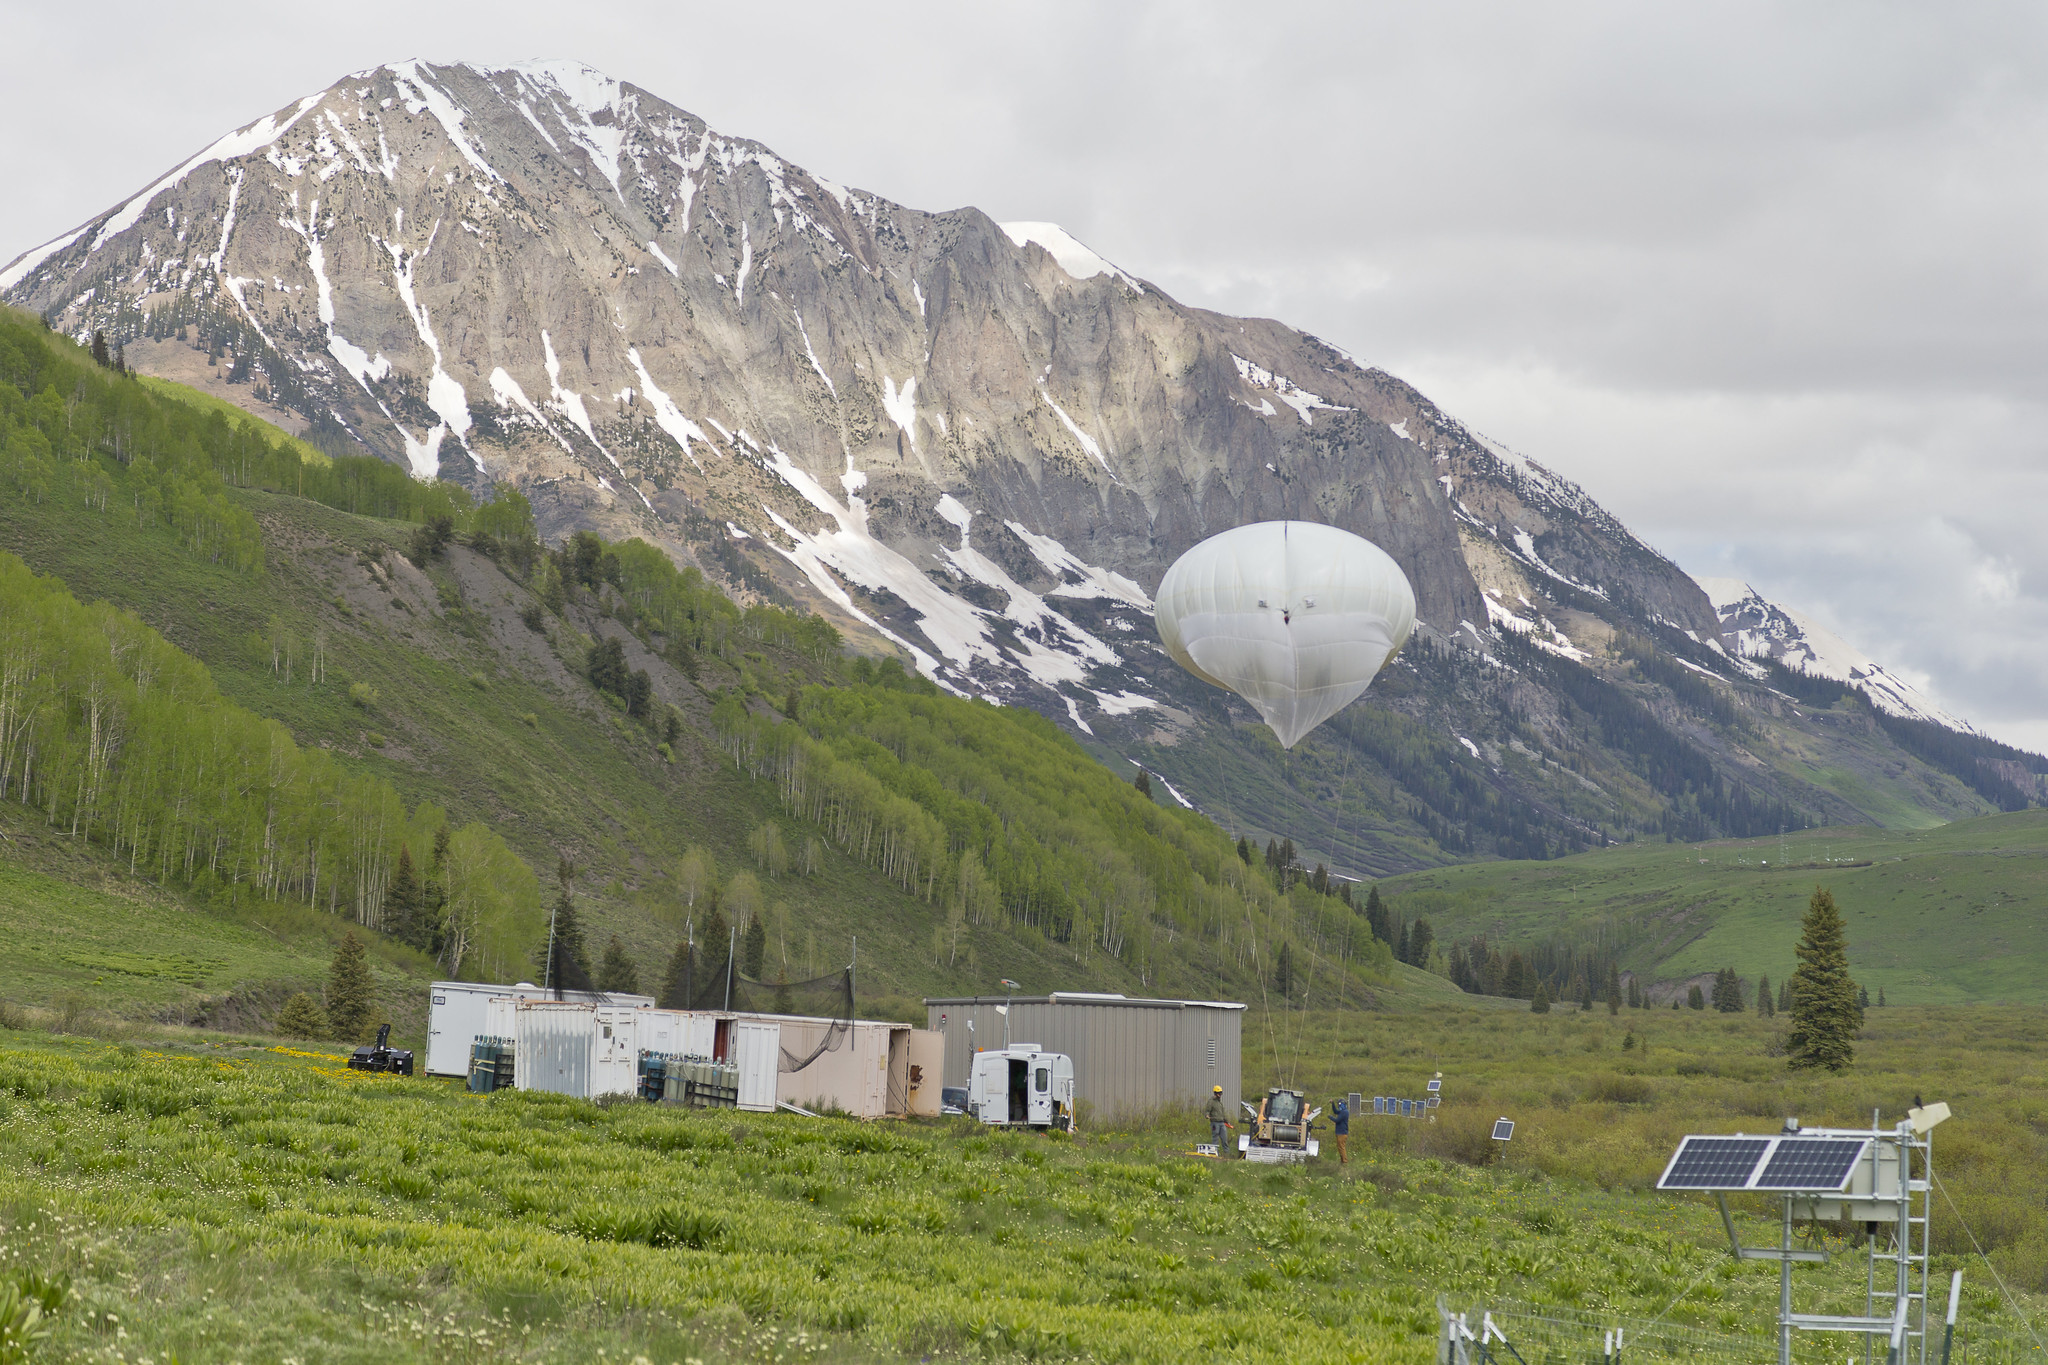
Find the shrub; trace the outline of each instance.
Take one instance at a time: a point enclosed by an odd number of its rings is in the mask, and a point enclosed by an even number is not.
[[[276,1032],[282,1036],[306,1039],[322,1038],[328,1035],[329,1024],[326,1014],[312,997],[303,991],[293,995],[280,1013],[276,1022]]]
[[[379,697],[378,690],[367,681],[357,681],[350,685],[348,693],[351,703],[366,710],[372,708],[377,704]]]

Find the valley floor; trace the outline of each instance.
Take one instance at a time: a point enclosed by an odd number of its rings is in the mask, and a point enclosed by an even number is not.
[[[1660,1318],[1742,1356],[1766,1357],[1775,1270],[1730,1259],[1711,1203],[1645,1192],[1676,1134],[1776,1125],[1788,1107],[1810,1124],[1900,1109],[1915,1087],[1956,1107],[1936,1149],[1943,1186],[2034,1318],[2048,1274],[2037,1182],[2047,1101],[2034,1060],[2048,1022],[2040,1010],[1893,1010],[1873,1024],[1856,1068],[1840,1077],[1787,1077],[1764,1021],[1555,1014],[1435,1007],[1405,1013],[1324,1015],[1247,1028],[1247,1079],[1294,1073],[1321,1103],[1341,1089],[1406,1094],[1441,1069],[1447,1095],[1437,1124],[1360,1117],[1349,1167],[1326,1156],[1300,1172],[1193,1158],[1191,1118],[1062,1139],[992,1133],[964,1120],[899,1124],[695,1112],[514,1093],[475,1097],[443,1082],[350,1074],[327,1052],[174,1029],[110,1039],[0,1030],[0,1276],[69,1275],[72,1290],[54,1317],[53,1359],[252,1361],[743,1361],[1023,1358],[1430,1361],[1440,1294],[1456,1309],[1522,1304],[1595,1325]],[[1936,1216],[1936,1271],[1965,1270],[1964,1340],[1974,1360],[2005,1358],[2021,1331],[1948,1208]],[[1865,1254],[1830,1230],[1831,1265],[1799,1269],[1802,1308],[1860,1308]],[[1520,1122],[1503,1164],[1483,1134],[1501,1113]],[[1749,1242],[1766,1235],[1761,1206],[1740,1210]],[[1801,1360],[1835,1359],[1836,1343],[1802,1342]]]

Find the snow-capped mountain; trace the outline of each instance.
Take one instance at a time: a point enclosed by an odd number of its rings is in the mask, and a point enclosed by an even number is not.
[[[1940,708],[1924,693],[1801,612],[1769,601],[1748,583],[1736,579],[1707,577],[1696,580],[1714,605],[1730,647],[1743,658],[1770,658],[1790,669],[1854,685],[1887,714],[1935,722],[1951,729],[1974,733],[1973,727]]]
[[[1049,222],[998,223],[971,207],[930,214],[839,183],[575,63],[534,62],[501,68],[405,61],[350,76],[222,138],[161,179],[0,271],[0,296],[70,334],[123,344],[128,364],[202,387],[340,451],[365,449],[422,476],[520,485],[546,530],[641,535],[743,592],[794,597],[831,615],[857,642],[897,648],[940,687],[1033,707],[1129,757],[1232,824],[1257,830],[1325,829],[1330,854],[1360,868],[1408,865],[1453,852],[1573,847],[1679,817],[1671,812],[1782,802],[1790,818],[1858,818],[1842,798],[1736,751],[1669,694],[1656,652],[1672,651],[1739,701],[1753,688],[1706,593],[1570,481],[1470,430],[1399,379],[1271,320],[1233,318],[1184,305]],[[1182,552],[1231,526],[1301,517],[1345,527],[1384,547],[1416,589],[1420,643],[1370,698],[1394,729],[1325,727],[1319,742],[1345,753],[1329,774],[1297,761],[1278,784],[1232,782],[1230,761],[1270,770],[1247,714],[1170,666],[1149,622],[1150,590]],[[1701,757],[1644,778],[1616,746],[1677,745]],[[1576,672],[1641,690],[1637,701],[1600,700]],[[1595,713],[1618,705],[1651,706],[1651,730]],[[1745,815],[1684,814],[1702,829],[1737,828]],[[1440,791],[1435,770],[1470,762],[1474,771]]]

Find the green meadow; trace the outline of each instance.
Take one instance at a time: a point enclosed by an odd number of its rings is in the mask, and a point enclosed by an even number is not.
[[[1800,916],[1816,884],[1830,888],[1847,919],[1851,968],[1858,981],[1895,1004],[2048,1003],[2048,938],[2048,810],[1967,819],[1924,831],[1857,827],[1797,832],[1778,838],[1687,844],[1639,843],[1548,862],[1493,862],[1438,869],[1385,880],[1381,891],[1406,918],[1428,917],[1440,942],[1480,934],[1507,945],[1557,941],[1618,945],[1622,966],[1649,981],[1683,980],[1733,966],[1751,987],[1761,974],[1778,984],[1791,972]]]
[[[1441,1069],[1446,1097],[1435,1121],[1358,1118],[1346,1167],[1325,1154],[1299,1171],[1194,1158],[1191,1118],[1062,1138],[990,1132],[967,1120],[891,1123],[699,1112],[518,1093],[474,1097],[445,1082],[355,1075],[324,1051],[172,1029],[103,1038],[0,1029],[0,1235],[7,1271],[71,1277],[50,1358],[252,1361],[981,1359],[1430,1361],[1439,1295],[1456,1308],[1515,1306],[1592,1323],[1652,1321],[1762,1356],[1776,1296],[1774,1267],[1733,1261],[1711,1203],[1647,1190],[1677,1137],[1688,1131],[1775,1131],[1787,1113],[1811,1125],[1900,1113],[1917,1090],[1956,1109],[1937,1137],[1936,1274],[1965,1270],[1965,1337],[1974,1360],[2011,1360],[2048,1287],[2048,1242],[2038,1189],[2048,1108],[2037,1059],[2048,1017],[2028,1008],[1874,1010],[1856,1066],[1838,1077],[1787,1074],[1767,1022],[1655,1011],[1581,1014],[1429,1006],[1397,1013],[1306,1016],[1262,1058],[1248,1027],[1247,1082],[1292,1078],[1325,1103],[1340,1089],[1409,1095]],[[1854,1228],[1804,1233],[1833,1259],[1797,1272],[1803,1310],[1858,1309],[1866,1259]],[[1763,1203],[1738,1209],[1746,1242],[1760,1244],[1776,1226]],[[1519,1124],[1504,1155],[1486,1135],[1499,1115]],[[2008,1301],[1970,1246],[1974,1235],[2014,1293]],[[1833,1360],[1834,1343],[1802,1341],[1800,1360]]]

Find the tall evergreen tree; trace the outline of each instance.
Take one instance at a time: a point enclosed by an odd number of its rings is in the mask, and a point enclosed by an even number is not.
[[[573,871],[564,859],[557,868],[560,885],[558,897],[551,910],[549,936],[544,946],[544,986],[555,991],[574,990],[589,991],[593,984],[587,967],[580,921],[570,888]]]
[[[638,992],[637,967],[615,934],[610,938],[596,977],[596,987],[600,992],[633,994]]]
[[[1687,1007],[1696,1010],[1704,1010],[1706,1002],[1705,996],[1699,985],[1695,983],[1689,987],[1686,1000]]]
[[[385,932],[409,946],[425,949],[432,934],[427,923],[425,890],[419,877],[408,845],[401,844],[396,867],[386,889],[382,909],[382,922]]]
[[[691,987],[694,963],[693,948],[688,938],[679,941],[667,964],[657,1002],[658,1007],[665,1009],[689,1009],[693,1007]]]
[[[1848,971],[1845,924],[1830,892],[1817,886],[1802,922],[1802,934],[1796,949],[1799,964],[1790,981],[1792,1023],[1787,1039],[1789,1066],[1798,1069],[1818,1067],[1840,1072],[1854,1060],[1854,1039],[1861,1022],[1856,996],[1857,989]]]
[[[1552,999],[1547,984],[1539,981],[1535,989],[1530,1008],[1531,1012],[1541,1014],[1550,1012],[1552,1007]]]
[[[1517,950],[1510,953],[1503,976],[1500,991],[1503,996],[1510,998],[1531,998],[1536,984],[1521,954]]]
[[[1589,978],[1582,975],[1578,980],[1578,996],[1581,1012],[1590,1012],[1593,1006],[1593,989]]]
[[[1618,1016],[1622,1003],[1621,987],[1617,964],[1610,962],[1604,998],[1610,1016]]]
[[[334,1037],[345,1040],[360,1040],[376,1022],[375,988],[362,943],[352,928],[345,933],[332,958],[326,992],[326,1014]]]
[[[1294,981],[1294,971],[1290,943],[1283,941],[1277,958],[1274,979],[1274,988],[1284,1001],[1289,999]]]
[[[1153,796],[1152,789],[1148,773],[1141,767],[1133,781],[1132,786],[1149,801]]]
[[[1710,1003],[1717,1012],[1728,1013],[1741,1012],[1744,1008],[1744,1000],[1738,975],[1732,967],[1725,967],[1717,972]]]
[[[1249,866],[1252,858],[1252,853],[1247,839],[1241,835],[1237,842],[1237,854],[1243,863]]]
[[[1368,890],[1365,913],[1369,927],[1376,938],[1392,946],[1393,940],[1387,911],[1376,884]]]
[[[1772,990],[1767,976],[1760,976],[1756,994],[1756,1010],[1760,1017],[1770,1018],[1774,1015]]]
[[[763,916],[757,912],[752,918],[743,939],[742,970],[745,975],[755,980],[761,980],[764,971],[767,937]]]
[[[1398,940],[1395,946],[1395,956],[1397,960],[1403,963],[1411,962],[1411,948],[1409,928],[1404,923],[1398,931]]]
[[[732,963],[732,946],[729,926],[718,903],[718,897],[714,887],[708,899],[709,911],[702,933],[694,984],[696,999],[694,1008],[723,1009],[727,997],[728,973]]]
[[[1780,984],[1774,1012],[1781,1013],[1790,1012],[1791,1002],[1792,980],[1789,978]]]
[[[1434,948],[1434,932],[1426,919],[1418,918],[1407,931],[1409,953],[1407,959],[1412,965],[1427,969]]]

